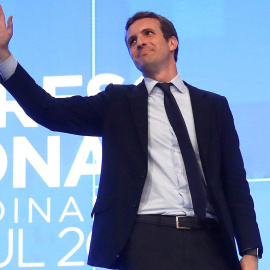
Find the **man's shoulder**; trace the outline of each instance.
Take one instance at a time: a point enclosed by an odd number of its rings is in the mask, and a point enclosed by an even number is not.
[[[215,104],[224,104],[228,103],[227,99],[226,97],[216,93],[196,87],[185,82],[184,82],[188,89],[191,97],[199,97],[205,100],[208,100],[210,103]]]
[[[219,99],[223,100],[226,99],[225,97],[221,95],[214,92],[199,88],[189,84],[190,83],[188,83],[184,81],[185,84],[189,90],[190,93],[196,95],[205,96],[207,98],[215,99]]]

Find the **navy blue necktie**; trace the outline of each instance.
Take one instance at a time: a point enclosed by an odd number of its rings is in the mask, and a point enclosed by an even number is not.
[[[200,218],[205,218],[206,210],[206,198],[204,190],[205,189],[203,176],[196,158],[196,156],[189,137],[187,129],[183,117],[175,99],[170,90],[170,86],[173,83],[159,83],[155,84],[164,92],[164,104],[167,115],[170,123],[174,131],[178,141],[181,151],[185,167],[189,185],[193,205],[194,213]]]

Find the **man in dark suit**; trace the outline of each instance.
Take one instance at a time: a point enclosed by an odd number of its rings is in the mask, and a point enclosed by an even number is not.
[[[262,247],[252,199],[249,190],[232,116],[226,99],[222,96],[198,89],[182,81],[176,67],[178,44],[177,34],[172,23],[165,18],[154,13],[142,12],[136,14],[128,20],[126,27],[126,41],[129,52],[136,66],[143,73],[144,81],[137,86],[131,85],[108,85],[106,90],[93,97],[76,97],[55,99],[39,87],[11,55],[7,47],[12,35],[12,18],[10,17],[6,28],[4,15],[1,9],[0,14],[0,72],[2,76],[2,83],[24,109],[29,116],[42,125],[52,130],[82,135],[103,136],[103,155],[100,185],[96,203],[93,209],[94,223],[88,264],[112,269],[133,270],[170,270],[209,269],[227,270],[231,269],[254,270],[258,269],[258,257],[261,257]],[[239,251],[243,257],[239,263],[234,240],[237,240]]]

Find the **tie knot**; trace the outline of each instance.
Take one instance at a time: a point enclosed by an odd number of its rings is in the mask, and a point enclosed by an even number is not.
[[[168,83],[157,83],[156,86],[158,86],[162,91],[166,93],[170,93],[170,86],[173,84],[170,82]]]

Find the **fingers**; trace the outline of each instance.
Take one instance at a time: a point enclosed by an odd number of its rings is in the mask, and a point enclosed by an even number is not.
[[[4,14],[2,6],[0,4],[0,26],[2,27],[6,27],[5,18],[5,14]]]
[[[13,27],[12,16],[9,17],[6,25],[5,17],[2,6],[0,4],[0,61],[3,62],[10,54],[8,47],[10,40],[13,34]]]
[[[4,14],[2,6],[0,4],[0,26],[4,27],[5,28],[6,28],[9,33],[10,34],[12,35],[13,31],[13,16],[11,16],[8,18],[7,27],[6,27],[5,18],[5,14]]]
[[[13,31],[13,23],[12,19],[13,21],[13,16],[10,16],[8,19],[8,23],[7,28],[8,32],[12,35]]]
[[[5,18],[5,14],[4,14],[2,6],[0,4],[0,27],[3,31],[5,28],[7,32],[11,37],[13,33],[13,16],[10,16],[8,19],[7,23],[7,27],[6,28]]]
[[[3,25],[4,24],[5,26],[5,17],[1,4],[0,7],[0,24]]]

